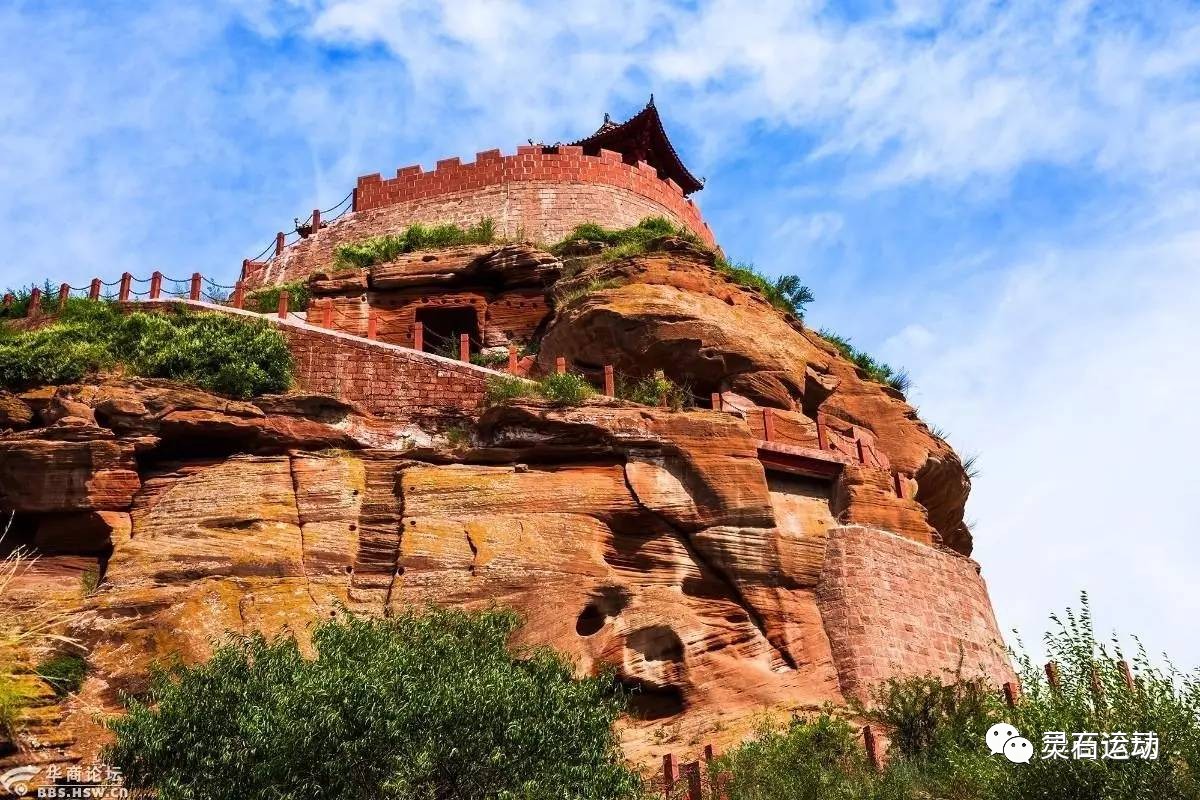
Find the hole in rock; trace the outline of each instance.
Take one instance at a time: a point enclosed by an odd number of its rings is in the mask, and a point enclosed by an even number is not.
[[[636,719],[643,720],[657,720],[672,717],[684,712],[686,705],[682,690],[675,686],[659,687],[651,686],[630,680],[623,680],[623,684],[630,689],[627,706],[628,713]]]
[[[627,646],[640,654],[646,662],[658,662],[667,661],[679,663],[683,661],[684,651],[683,643],[677,634],[670,627],[663,625],[656,625],[640,628],[627,636]]]
[[[605,615],[594,605],[588,604],[578,616],[576,624],[576,631],[578,635],[585,637],[589,637],[599,632],[603,627],[606,621]]]
[[[458,353],[458,342],[461,334],[469,334],[472,343],[471,348],[472,352],[477,351],[480,335],[477,312],[473,305],[463,307],[425,307],[417,309],[415,319],[424,325],[424,351],[444,354],[449,351],[456,358]]]

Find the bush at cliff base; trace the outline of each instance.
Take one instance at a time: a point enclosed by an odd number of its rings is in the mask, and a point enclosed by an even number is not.
[[[515,657],[506,645],[519,620],[506,611],[465,612],[432,608],[387,619],[363,619],[346,614],[318,626],[312,634],[316,658],[305,658],[294,639],[236,638],[221,646],[206,664],[160,673],[149,696],[129,704],[128,715],[111,723],[117,739],[106,758],[122,770],[130,786],[155,789],[160,800],[245,800],[249,798],[443,798],[447,800],[495,798],[574,798],[598,800],[639,796],[639,778],[623,764],[612,726],[623,704],[612,679],[574,679],[569,664],[546,649]]]
[[[66,310],[47,325],[21,330],[5,328],[0,340],[0,387],[17,390],[43,385],[75,383],[95,373],[113,370],[140,376],[172,379],[234,397],[246,397],[285,390],[291,384],[292,360],[284,336],[264,321],[178,309],[156,313],[123,313],[112,303],[72,299]]]
[[[859,726],[830,713],[795,718],[786,726],[764,724],[757,734],[713,763],[712,773],[725,773],[729,800],[868,800],[1193,800],[1200,797],[1200,676],[1154,666],[1140,646],[1131,659],[1136,680],[1131,690],[1117,663],[1126,657],[1117,644],[1107,645],[1096,639],[1085,595],[1081,610],[1052,618],[1056,628],[1045,637],[1046,652],[1058,665],[1061,687],[1052,691],[1043,670],[1025,655],[1017,658],[1023,694],[1014,708],[1004,706],[994,688],[959,674],[896,679],[876,689],[866,707],[858,706],[856,721],[871,722],[891,740],[884,770],[875,773],[866,762]],[[1072,758],[1071,745],[1074,732],[1106,733],[1154,732],[1159,740],[1157,758],[1104,759],[1098,746],[1095,758]],[[1011,763],[1001,755],[992,755],[984,743],[987,729],[996,722],[1009,723],[1034,744],[1035,758],[1026,764]],[[1067,759],[1042,758],[1044,733],[1066,732]]]

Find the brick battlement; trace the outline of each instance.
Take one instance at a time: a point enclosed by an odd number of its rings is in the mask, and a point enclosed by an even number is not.
[[[362,211],[459,192],[468,192],[504,183],[542,181],[553,183],[574,182],[601,184],[622,188],[661,204],[674,217],[712,246],[716,241],[693,201],[684,195],[680,186],[670,179],[660,179],[656,169],[645,161],[632,165],[624,162],[620,153],[603,149],[598,156],[584,155],[582,146],[565,146],[553,147],[531,146],[518,147],[516,155],[505,156],[497,149],[477,153],[474,162],[461,163],[459,158],[441,159],[433,171],[426,173],[420,165],[398,168],[395,178],[383,179],[379,173],[360,177],[356,186],[355,211]]]
[[[358,178],[352,211],[287,247],[266,262],[249,262],[244,279],[248,288],[300,279],[331,264],[337,247],[375,236],[398,232],[415,223],[472,225],[487,217],[493,220],[501,237],[550,244],[563,239],[578,223],[593,222],[609,227],[628,227],[649,216],[664,216],[692,231],[711,247],[716,240],[695,204],[672,179],[660,179],[655,168],[644,162],[625,164],[620,153],[603,149],[597,156],[586,156],[580,146],[527,146],[506,157],[498,149],[478,153],[473,162],[463,163],[457,158],[439,160],[434,170],[426,171],[419,165],[401,167],[391,179],[377,173]]]

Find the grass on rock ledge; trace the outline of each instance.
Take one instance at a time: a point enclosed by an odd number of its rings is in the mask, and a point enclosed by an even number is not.
[[[123,314],[113,303],[81,300],[70,303],[64,313],[42,327],[26,330],[6,329],[0,340],[0,387],[17,391],[36,386],[75,383],[100,372],[117,371],[136,376],[171,379],[232,397],[244,398],[286,390],[291,383],[293,364],[284,336],[264,321],[178,308],[155,313],[137,312]]]
[[[596,393],[594,388],[582,377],[573,373],[554,374],[546,376],[536,383],[511,376],[496,376],[488,379],[485,392],[485,402],[489,405],[503,405],[523,398],[540,397],[560,406],[579,406]]]
[[[837,348],[841,355],[863,371],[869,379],[888,386],[902,394],[906,393],[912,384],[907,372],[903,369],[895,370],[886,363],[877,361],[870,355],[852,346],[849,339],[840,336],[826,329],[821,329],[818,334]]]
[[[572,242],[584,241],[606,245],[603,255],[607,260],[643,254],[651,250],[655,241],[666,236],[678,237],[701,247],[707,247],[694,232],[683,226],[677,225],[663,216],[643,218],[637,225],[621,229],[609,229],[594,223],[578,224],[565,239],[550,249],[557,254],[562,254]],[[717,271],[732,278],[738,285],[759,291],[775,307],[799,318],[803,317],[805,306],[814,299],[811,291],[796,275],[787,275],[772,279],[757,271],[753,264],[729,262],[722,254],[717,252],[715,266]]]
[[[379,236],[336,248],[334,256],[334,270],[339,271],[365,268],[390,261],[403,254],[410,252],[476,244],[491,244],[497,240],[494,220],[485,217],[476,225],[466,228],[450,224],[434,226],[413,225],[400,234]]]

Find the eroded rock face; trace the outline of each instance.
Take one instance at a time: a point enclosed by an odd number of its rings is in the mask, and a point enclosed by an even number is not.
[[[870,433],[870,442],[886,459],[891,469],[919,483],[918,502],[928,511],[928,522],[941,542],[968,555],[972,544],[962,514],[970,483],[955,452],[924,425],[898,392],[868,379],[821,337],[775,309],[757,293],[742,288],[714,269],[712,254],[676,240],[667,240],[656,253],[613,261],[591,258],[577,275],[556,285],[557,293],[570,297],[572,288],[601,287],[558,309],[542,340],[539,367],[544,373],[554,370],[554,359],[563,355],[574,368],[596,372],[605,364],[613,364],[617,371],[640,376],[658,368],[701,398],[720,391],[744,398],[751,414],[759,407],[775,408],[807,417],[814,424],[819,418],[835,429],[859,428]],[[926,523],[923,519],[911,529],[917,536]]]
[[[93,722],[95,708],[118,711],[120,692],[144,689],[150,665],[173,658],[200,660],[229,632],[293,633],[305,643],[312,624],[345,608],[380,615],[423,602],[511,607],[525,618],[518,644],[552,645],[588,673],[610,667],[637,693],[621,732],[629,755],[645,763],[704,741],[721,746],[739,740],[762,716],[844,702],[887,674],[955,667],[961,647],[996,681],[1010,678],[971,549],[961,513],[970,484],[958,458],[895,392],[865,379],[826,342],[711,269],[711,256],[670,240],[657,253],[616,262],[586,256],[580,274],[554,285],[562,266],[556,258],[524,246],[463,248],[407,257],[368,272],[314,278],[313,287],[342,303],[365,328],[371,296],[416,303],[463,301],[455,293],[467,280],[515,290],[485,301],[485,313],[526,332],[542,325],[551,301],[578,287],[594,287],[556,306],[536,364],[526,360],[522,372],[550,372],[559,354],[584,372],[610,364],[631,375],[661,368],[703,396],[719,392],[718,410],[675,412],[599,397],[575,409],[525,401],[459,419],[469,443],[451,448],[436,430],[401,430],[328,396],[286,395],[239,402],[159,381],[111,380],[0,397],[0,508],[16,512],[21,540],[44,554],[35,574],[23,578],[4,602],[30,605],[47,596],[75,611],[71,633],[87,645],[92,672],[81,699],[59,709],[63,758],[95,754],[107,736]],[[400,306],[377,316],[382,336],[400,329]],[[101,580],[94,595],[79,592],[89,573]],[[448,290],[438,297],[410,296],[430,285]]]

